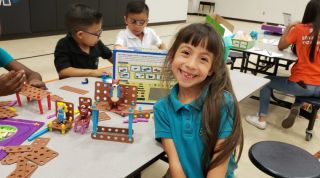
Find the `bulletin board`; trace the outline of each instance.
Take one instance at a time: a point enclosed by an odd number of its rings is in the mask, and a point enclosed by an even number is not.
[[[135,50],[114,50],[113,53],[114,58],[113,69],[113,79],[119,79],[120,83],[137,86],[138,90],[137,95],[137,102],[145,104],[152,104],[156,102],[158,98],[165,96],[168,90],[161,86],[161,81],[162,77],[161,74],[163,65],[167,52],[165,51],[157,51]]]

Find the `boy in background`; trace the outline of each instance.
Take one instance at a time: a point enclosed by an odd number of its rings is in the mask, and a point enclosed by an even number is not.
[[[148,23],[149,9],[147,5],[142,1],[130,1],[127,5],[126,12],[124,18],[125,23],[127,26],[125,30],[120,31],[117,37],[114,47],[116,49],[124,49],[132,47],[135,48],[151,48],[153,45],[160,49],[165,49],[165,45],[152,29],[148,27],[146,27]]]
[[[54,63],[60,79],[70,77],[100,77],[103,73],[107,72],[106,69],[98,69],[99,57],[107,59],[111,62],[112,53],[99,39],[102,32],[102,14],[99,12],[85,5],[81,4],[76,4],[71,6],[71,7],[67,13],[65,19],[66,27],[69,33],[63,38],[58,41],[54,54]]]

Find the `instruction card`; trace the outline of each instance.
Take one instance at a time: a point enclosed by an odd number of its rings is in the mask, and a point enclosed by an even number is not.
[[[114,57],[113,70],[113,79],[119,79],[121,84],[125,84],[137,86],[138,89],[137,94],[137,103],[151,104],[156,102],[158,98],[165,96],[167,89],[163,88],[160,83],[162,78],[161,75],[163,65],[167,52],[165,51],[158,51],[154,50],[152,51],[142,50],[114,50],[113,53]]]

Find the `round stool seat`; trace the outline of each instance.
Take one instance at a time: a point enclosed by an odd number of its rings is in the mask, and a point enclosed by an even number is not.
[[[250,148],[249,153],[249,157],[252,163],[258,168],[265,173],[269,175],[274,177],[287,178],[316,178],[320,177],[320,162],[312,155],[306,151],[296,146],[289,144],[281,142],[275,141],[263,141],[255,144]]]

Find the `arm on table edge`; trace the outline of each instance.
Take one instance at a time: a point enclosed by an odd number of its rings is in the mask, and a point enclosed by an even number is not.
[[[281,50],[285,49],[292,43],[287,42],[287,40],[286,39],[289,33],[289,32],[293,26],[294,27],[297,24],[301,23],[299,22],[295,22],[287,26],[282,35],[279,41],[278,45],[278,49]]]
[[[107,68],[93,69],[81,69],[72,67],[68,67],[68,68],[63,69],[58,73],[60,78],[73,77],[101,77],[102,73],[105,72],[109,74],[111,73],[107,72]]]

